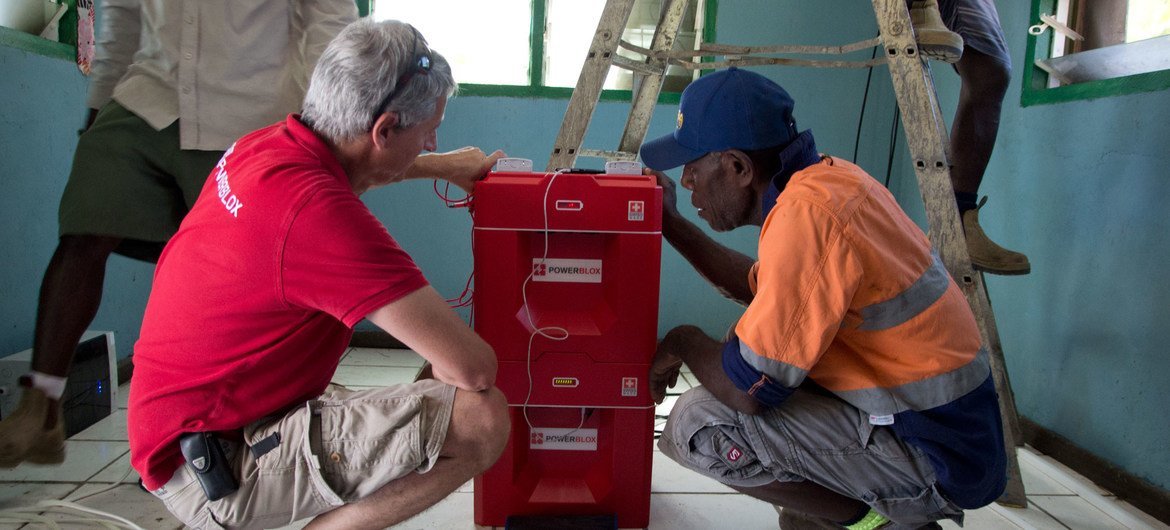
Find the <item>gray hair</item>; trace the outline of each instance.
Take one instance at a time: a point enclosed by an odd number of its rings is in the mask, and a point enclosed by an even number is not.
[[[441,96],[450,97],[457,88],[446,59],[429,48],[424,38],[409,24],[393,20],[375,22],[367,18],[348,25],[330,43],[321,56],[313,72],[303,106],[302,119],[314,131],[337,144],[352,140],[369,131],[377,117],[386,112],[398,112],[400,128],[406,128],[430,118],[436,110],[436,99]],[[430,71],[418,71],[420,58],[425,55],[430,59]],[[374,108],[384,101],[384,108]],[[407,82],[400,90],[399,82]],[[385,99],[394,94],[389,102]]]

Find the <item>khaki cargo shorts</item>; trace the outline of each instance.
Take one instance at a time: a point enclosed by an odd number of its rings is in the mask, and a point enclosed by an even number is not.
[[[117,237],[129,240],[116,251],[133,258],[147,259],[156,255],[177,230],[181,221],[197,198],[211,171],[222,156],[222,151],[180,150],[178,121],[159,131],[116,102],[112,101],[101,109],[93,125],[80,136],[75,153],[71,171],[59,208],[59,235],[96,235]]]
[[[210,503],[187,465],[181,466],[166,485],[153,492],[180,521],[195,529],[273,528],[317,515],[365,497],[390,482],[412,472],[425,473],[433,467],[444,443],[455,397],[455,387],[433,380],[357,392],[332,385],[323,395],[282,416],[259,421],[243,429],[244,444],[228,443],[228,458],[239,481],[239,491]],[[277,435],[280,443],[256,459],[252,447],[270,447]]]
[[[961,524],[962,512],[934,488],[935,474],[925,453],[900,441],[890,428],[871,425],[867,414],[834,396],[799,388],[782,405],[755,416],[740,413],[723,404],[702,386],[683,393],[674,406],[659,441],[659,447],[664,454],[684,466],[727,485],[742,487],[758,487],[777,481],[792,482],[811,481],[848,497],[861,500],[892,520],[913,527],[946,518]]]

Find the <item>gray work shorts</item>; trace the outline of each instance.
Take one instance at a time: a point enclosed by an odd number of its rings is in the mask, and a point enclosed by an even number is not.
[[[939,0],[939,10],[945,25],[963,38],[965,48],[974,49],[997,60],[1008,70],[1011,71],[1011,60],[994,0]]]
[[[702,386],[683,393],[675,404],[659,441],[659,447],[664,454],[686,467],[730,486],[759,487],[776,481],[791,482],[811,481],[850,498],[859,499],[898,524],[917,525],[946,518],[962,523],[962,511],[942,496],[935,487],[935,474],[927,456],[919,450],[902,442],[889,427],[871,425],[867,414],[838,398],[799,388],[781,405],[756,416],[742,414],[724,405]]]
[[[180,150],[178,121],[158,132],[142,119],[113,100],[100,110],[93,125],[80,136],[74,156],[72,168],[59,208],[59,235],[95,235],[121,238],[127,241],[116,251],[130,257],[149,260],[157,256],[163,245],[177,230],[181,221],[197,198],[210,173],[222,156],[222,151]]]
[[[244,441],[250,446],[279,432],[280,445],[256,459],[246,445],[229,444],[231,464],[240,483],[237,492],[210,503],[186,464],[180,467],[166,485],[153,492],[181,522],[195,529],[273,528],[318,515],[367,496],[386,484],[411,472],[426,473],[435,464],[445,440],[455,397],[456,388],[433,379],[371,390],[354,391],[333,385],[318,398],[279,417],[262,420],[243,429]]]

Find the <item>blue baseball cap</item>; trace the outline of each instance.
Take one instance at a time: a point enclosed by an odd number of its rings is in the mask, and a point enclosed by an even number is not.
[[[760,74],[733,67],[698,78],[686,88],[681,97],[675,132],[644,143],[640,149],[640,156],[647,167],[658,170],[668,170],[695,160],[710,152],[734,149],[748,151],[789,144],[797,135],[792,113],[794,101],[782,87]]]

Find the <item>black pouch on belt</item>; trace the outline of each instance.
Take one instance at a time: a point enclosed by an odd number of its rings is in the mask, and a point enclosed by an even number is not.
[[[209,501],[214,501],[224,497],[236,491],[238,486],[219,440],[213,432],[194,432],[181,435],[179,441],[182,454],[198,480]]]

